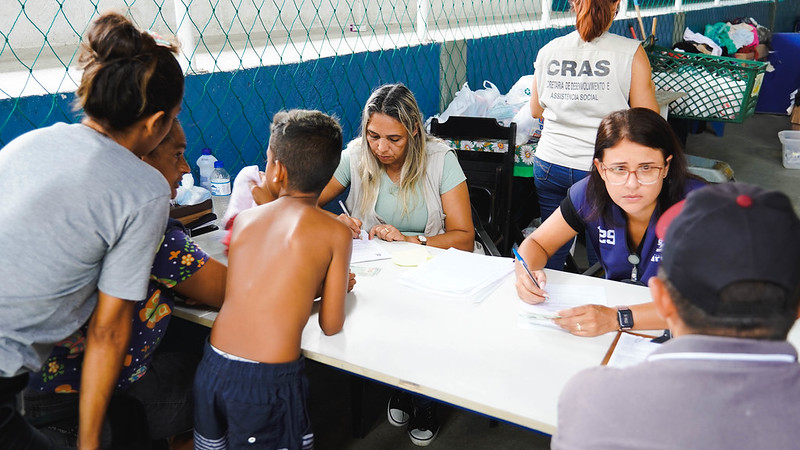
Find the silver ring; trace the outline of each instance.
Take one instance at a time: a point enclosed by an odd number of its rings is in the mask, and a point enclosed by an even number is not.
[[[580,331],[578,332],[582,331],[582,328],[580,323],[577,323],[577,331]]]

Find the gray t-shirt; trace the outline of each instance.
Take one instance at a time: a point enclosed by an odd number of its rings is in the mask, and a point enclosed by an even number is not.
[[[39,369],[55,343],[69,336],[85,323],[95,308],[98,289],[109,295],[137,302],[145,297],[153,259],[166,225],[170,193],[169,185],[160,173],[113,140],[83,125],[60,123],[19,136],[0,151],[0,316],[0,375],[5,377]]]

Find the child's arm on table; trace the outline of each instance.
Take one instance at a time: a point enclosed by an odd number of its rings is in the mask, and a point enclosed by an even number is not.
[[[350,274],[349,267],[352,249],[352,239],[347,228],[341,226],[335,228],[333,243],[333,255],[323,283],[319,316],[319,324],[324,334],[331,335],[338,333],[343,327],[345,316],[345,299],[350,281]]]

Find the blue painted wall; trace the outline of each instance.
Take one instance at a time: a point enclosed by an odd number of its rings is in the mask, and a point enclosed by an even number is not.
[[[245,165],[258,164],[263,166],[272,114],[280,109],[299,108],[319,109],[339,117],[347,140],[357,135],[363,104],[373,89],[384,83],[403,82],[414,92],[425,118],[438,112],[439,94],[439,44],[426,45],[328,58],[296,64],[263,67],[233,72],[187,76],[184,104],[180,117],[185,126],[188,140],[187,159],[192,166],[204,147],[210,147],[234,175]],[[533,72],[533,63],[539,48],[551,39],[571,32],[575,27],[531,31],[467,41],[467,81],[472,89],[480,89],[484,80],[492,81],[504,93],[522,76]],[[79,115],[72,110],[72,93],[0,100],[0,146],[26,131],[60,121],[76,122]],[[686,13],[686,26],[701,32],[706,24],[746,16],[755,18],[759,23],[769,24],[770,3],[756,3]],[[790,31],[800,10],[800,0],[784,0],[777,5],[779,21],[775,31]],[[672,14],[659,17],[657,31],[658,45],[672,44],[673,18]],[[629,26],[639,27],[634,19],[614,22],[611,32],[629,37]]]
[[[215,156],[223,161],[230,172],[235,175],[245,165],[258,164],[263,167],[269,136],[269,126],[273,114],[282,109],[300,108],[317,109],[336,116],[341,121],[346,141],[358,135],[363,105],[373,89],[384,83],[404,82],[414,93],[425,117],[438,113],[439,93],[439,44],[376,52],[361,53],[294,64],[263,67],[239,71],[188,76],[186,80],[184,102],[179,118],[184,125],[188,144],[186,157],[192,167],[204,147],[211,148]],[[72,109],[73,94],[28,97],[0,101],[0,140],[4,143],[25,132],[61,121],[74,122],[81,116]]]

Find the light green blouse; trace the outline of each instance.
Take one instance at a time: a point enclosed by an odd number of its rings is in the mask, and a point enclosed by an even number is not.
[[[388,223],[393,225],[400,231],[408,235],[418,235],[424,232],[428,217],[427,209],[424,203],[422,189],[419,184],[415,190],[415,194],[410,202],[408,215],[403,215],[398,196],[399,189],[391,180],[386,173],[382,171],[380,188],[375,208],[375,212]],[[455,154],[449,151],[445,157],[442,178],[440,186],[440,195],[450,191],[466,179]],[[342,151],[341,160],[333,176],[344,186],[348,187],[351,181],[350,164],[350,155],[348,151]]]

